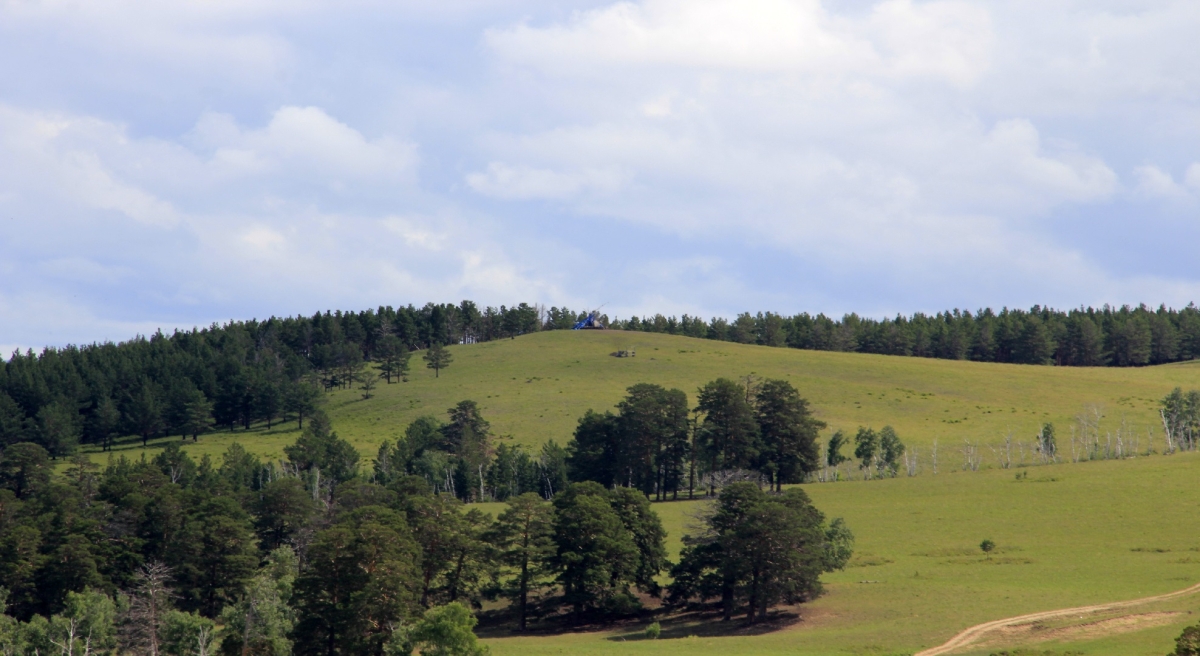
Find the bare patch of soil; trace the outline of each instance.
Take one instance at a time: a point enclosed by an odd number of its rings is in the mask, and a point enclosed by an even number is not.
[[[1142,630],[1172,623],[1179,615],[1186,614],[1180,611],[1133,614],[1107,618],[1081,624],[1053,627],[1039,621],[1000,627],[984,642],[988,645],[1006,645],[1033,642],[1089,640]]]

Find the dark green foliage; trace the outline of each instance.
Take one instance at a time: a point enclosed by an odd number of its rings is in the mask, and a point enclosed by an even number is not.
[[[707,520],[707,531],[699,536],[685,536],[681,562],[672,569],[671,600],[677,604],[696,599],[721,598],[725,620],[730,619],[739,607],[744,607],[748,621],[764,618],[769,608],[780,603],[793,603],[811,599],[821,593],[819,574],[845,565],[853,538],[841,523],[827,529],[823,523],[823,515],[813,507],[806,494],[798,488],[789,489],[782,496],[770,497],[752,483],[734,483],[722,489],[715,511]]]
[[[553,541],[553,510],[551,505],[532,492],[509,498],[507,510],[500,514],[488,535],[488,541],[496,548],[499,561],[505,567],[504,576],[501,580],[503,593],[512,600],[517,612],[519,630],[526,630],[529,595],[535,595],[548,584],[552,571],[551,560],[555,553],[555,545]]]
[[[295,614],[290,604],[297,572],[297,557],[290,548],[284,547],[271,551],[265,564],[248,584],[246,594],[235,604],[226,607],[220,616],[223,627],[220,646],[222,655],[239,656],[246,654],[266,656],[288,656],[291,652],[292,643],[289,637],[294,626]]]
[[[18,499],[28,498],[44,489],[50,483],[51,465],[48,452],[39,445],[30,443],[11,444],[0,453],[0,487],[12,490]]]
[[[581,619],[585,610],[620,608],[631,599],[629,588],[640,575],[639,566],[643,561],[635,538],[613,506],[608,491],[595,482],[572,483],[555,497],[554,540],[557,546],[554,563],[558,571],[558,582],[562,586],[564,602],[573,607],[576,622]]]
[[[300,479],[292,477],[282,477],[266,483],[252,499],[250,505],[256,518],[254,523],[259,539],[260,547],[265,551],[270,551],[284,546],[302,530],[308,526],[318,510],[318,505],[311,493]],[[343,499],[343,495],[339,493],[339,502]]]
[[[881,472],[894,477],[898,470],[900,460],[907,449],[891,426],[884,426],[879,433],[879,456]]]
[[[860,468],[869,475],[871,469],[875,463],[879,450],[879,438],[873,429],[860,427],[855,437],[855,449],[854,454],[860,461]]]
[[[348,481],[357,475],[359,455],[352,445],[339,438],[325,415],[319,413],[311,417],[309,424],[294,444],[284,448],[289,459],[301,469],[310,471],[315,470],[322,476],[337,482]]]
[[[738,382],[725,378],[720,378],[705,385],[699,390],[697,410],[705,414],[697,433],[698,459],[706,465],[709,472],[725,470],[750,468],[758,460],[761,448],[759,429],[754,409],[750,402],[748,390]]]
[[[82,419],[75,407],[64,400],[59,400],[40,408],[36,418],[38,441],[54,459],[68,456],[73,453],[80,440]]]
[[[1196,625],[1185,628],[1181,634],[1176,640],[1176,648],[1169,656],[1200,656],[1200,625]]]
[[[571,480],[576,481],[592,480],[610,487],[616,479],[616,453],[620,436],[616,416],[609,412],[601,414],[589,409],[579,420],[573,438],[567,445],[567,465]]]
[[[427,367],[435,371],[435,378],[440,376],[440,370],[449,366],[453,360],[452,354],[443,347],[441,343],[434,343],[428,348],[423,356]]]
[[[391,627],[413,617],[417,609],[417,582],[421,581],[415,564],[420,561],[420,549],[413,539],[403,516],[386,508],[371,506],[356,510],[330,527],[318,532],[308,550],[305,567],[295,584],[296,625],[294,632],[294,650],[296,654],[349,655],[380,653],[391,635]]]
[[[207,617],[216,617],[226,604],[240,597],[258,562],[258,554],[249,514],[231,497],[211,497],[190,508],[171,549],[166,554],[166,561],[174,571],[174,579],[186,593],[179,596],[179,604],[183,609],[199,612]]]
[[[668,495],[677,496],[685,481],[686,465],[689,455],[689,426],[687,397],[680,389],[668,390],[658,385],[639,384],[627,388],[627,395],[618,405],[618,414],[589,412],[580,419],[573,439],[568,446],[567,464],[572,480],[592,480],[608,487],[617,485],[635,488],[661,499]]]
[[[393,378],[406,382],[410,364],[411,352],[395,335],[387,334],[377,341],[375,353],[376,358],[379,363],[380,375],[385,378],[388,384],[392,383]]]
[[[8,394],[0,391],[0,448],[20,442],[28,440],[27,434],[29,429],[28,422],[24,412]]]
[[[642,494],[632,488],[615,488],[608,491],[610,503],[632,538],[637,551],[637,558],[631,580],[636,587],[655,596],[659,595],[660,587],[656,579],[658,574],[670,566],[664,544],[666,533],[657,514],[653,512],[649,500]]]
[[[755,393],[754,405],[762,447],[758,465],[758,469],[769,474],[778,492],[784,483],[800,483],[807,474],[820,469],[819,452],[817,442],[819,431],[825,427],[824,423],[814,418],[809,410],[807,402],[789,382],[782,380],[764,380]]]
[[[828,443],[826,454],[826,464],[831,467],[836,467],[850,459],[841,453],[841,448],[846,445],[848,441],[843,432],[838,429],[831,437]]]

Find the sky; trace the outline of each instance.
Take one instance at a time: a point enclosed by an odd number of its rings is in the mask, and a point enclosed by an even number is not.
[[[583,310],[601,305],[612,316],[653,313],[732,316],[743,311],[857,313],[879,317],[956,308],[1145,304],[1181,307],[1200,298],[1200,88],[1200,2],[1030,1],[603,0],[321,1],[0,0],[0,351],[107,340],[237,319],[471,299],[484,306],[527,302]]]

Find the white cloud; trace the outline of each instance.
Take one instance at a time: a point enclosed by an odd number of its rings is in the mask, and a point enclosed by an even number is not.
[[[1160,197],[1175,200],[1189,198],[1189,192],[1181,185],[1175,182],[1172,176],[1157,166],[1145,165],[1134,169],[1133,174],[1137,184],[1136,188],[1138,192],[1153,197]]]
[[[507,199],[532,199],[536,198],[557,199],[573,197],[584,191],[615,192],[620,188],[623,176],[615,170],[586,169],[578,172],[564,173],[551,170],[519,166],[510,166],[502,162],[490,162],[485,172],[473,173],[466,177],[467,184],[477,192],[489,196]]]
[[[827,76],[906,77],[935,77],[960,86],[971,85],[986,68],[992,41],[987,11],[971,4],[951,1],[914,4],[908,0],[892,0],[879,4],[867,18],[853,19],[832,15],[818,0],[647,0],[641,3],[621,2],[579,14],[568,24],[538,28],[525,24],[487,32],[486,43],[503,59],[559,75],[576,75],[582,72],[604,75],[610,66],[641,68],[655,66]]]
[[[1200,163],[1193,163],[1188,167],[1184,178],[1185,184],[1195,192],[1200,192]]]
[[[850,4],[815,0],[471,0],[462,3],[302,2],[59,2],[0,2],[0,296],[93,304],[71,320],[102,327],[151,316],[183,320],[467,297],[496,304],[532,300],[578,307],[610,300],[612,312],[681,311],[727,314],[741,309],[903,311],[959,305],[1165,301],[1182,305],[1195,297],[1197,278],[1187,248],[1200,234],[1181,214],[1200,193],[1200,165],[1195,162],[1200,74],[1192,42],[1200,24],[1198,3],[867,0]],[[49,325],[30,319],[0,334],[6,343],[37,343]],[[1167,230],[1172,237],[1155,258],[1132,258],[1145,235]]]

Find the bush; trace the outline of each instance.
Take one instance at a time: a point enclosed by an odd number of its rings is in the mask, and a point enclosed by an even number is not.
[[[1182,633],[1176,640],[1177,645],[1175,650],[1170,656],[1200,656],[1200,625],[1184,628]]]
[[[661,627],[660,623],[656,621],[646,627],[644,634],[647,639],[655,640],[659,638],[661,633]]]

